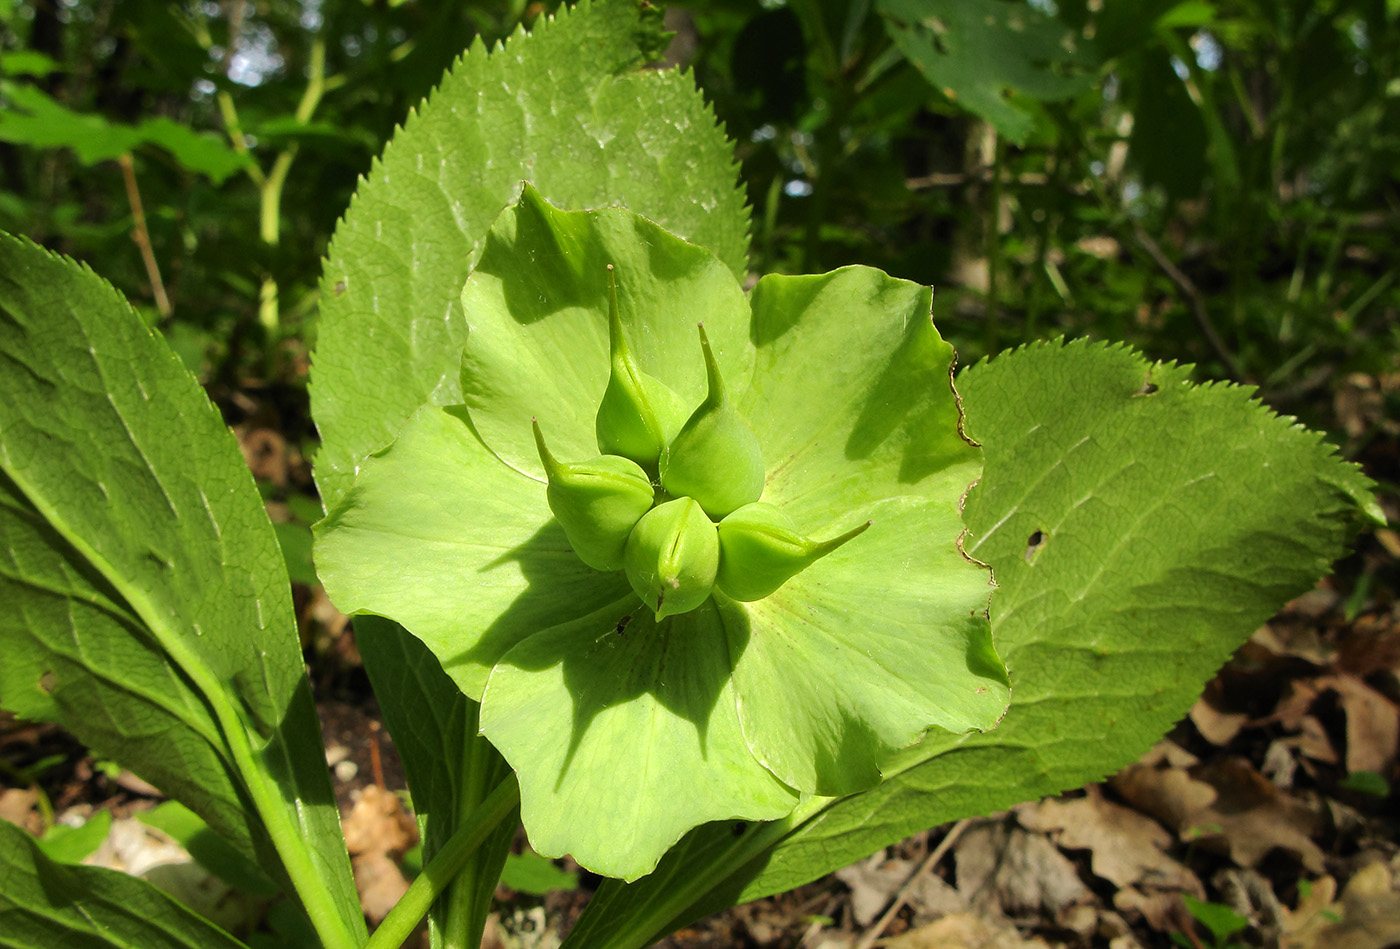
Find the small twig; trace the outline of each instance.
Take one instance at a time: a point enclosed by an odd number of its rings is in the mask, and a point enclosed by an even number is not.
[[[904,907],[918,881],[937,865],[970,824],[970,818],[964,818],[956,823],[901,887],[891,904],[874,926],[868,929],[853,949],[869,949],[878,940],[899,911]]]
[[[371,730],[370,739],[370,753],[371,769],[375,784],[381,791],[386,789],[382,764],[381,751],[379,743],[378,728],[374,726]],[[377,726],[377,722],[373,724]]]
[[[168,318],[173,311],[164,287],[158,265],[153,253],[145,216],[135,176],[132,158],[129,152],[121,154],[118,160],[122,170],[126,193],[133,216],[133,239],[139,249],[152,290],[156,307],[162,318]]]
[[[1219,359],[1224,363],[1231,376],[1239,380],[1244,380],[1244,374],[1225,344],[1211,320],[1202,295],[1188,276],[1175,265],[1156,242],[1140,227],[1134,227],[1134,234],[1137,241],[1148,253],[1182,294],[1186,296],[1201,331]]]

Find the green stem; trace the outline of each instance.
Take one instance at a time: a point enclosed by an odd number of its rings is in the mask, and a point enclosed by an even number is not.
[[[268,246],[277,246],[280,236],[280,202],[287,177],[298,150],[297,144],[291,144],[277,155],[271,171],[260,184],[260,237]],[[311,45],[308,84],[295,112],[295,120],[303,126],[309,122],[317,107],[325,87],[325,41],[318,37]],[[270,333],[280,324],[279,296],[277,284],[271,276],[264,276],[260,294],[259,320]]]
[[[217,100],[228,137],[235,152],[248,159],[245,169],[250,178],[258,188],[262,188],[266,180],[265,175],[253,157],[247,145],[245,134],[242,130],[235,103],[228,91],[220,91],[217,95]]]
[[[486,843],[479,847],[438,898],[447,903],[439,927],[441,949],[476,949],[480,946],[491,902],[505,856],[489,836]],[[479,707],[474,703],[466,703],[470,719],[464,729],[467,738],[458,770],[459,778],[454,826],[467,822],[491,791],[510,776],[510,769],[487,739],[478,735]],[[496,831],[508,830],[512,836],[518,820],[507,817]],[[500,842],[508,846],[509,839]]]
[[[519,785],[511,774],[489,794],[430,861],[365,944],[365,949],[396,949],[403,944],[428,911],[433,902],[500,822],[513,812],[519,800]]]

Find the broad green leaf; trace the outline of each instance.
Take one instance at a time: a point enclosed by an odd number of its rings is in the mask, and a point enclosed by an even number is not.
[[[216,185],[223,183],[226,179],[249,165],[251,159],[233,149],[224,138],[211,132],[200,132],[165,117],[160,117],[143,121],[135,130],[143,143],[157,146],[169,152],[182,167],[207,177]]]
[[[1222,946],[1230,936],[1250,926],[1249,919],[1237,913],[1225,905],[1199,900],[1189,895],[1183,895],[1186,907],[1193,917],[1209,930],[1217,946]]]
[[[13,606],[0,614],[0,639],[7,657],[0,665],[0,705],[29,720],[63,722],[84,744],[113,755],[120,748],[122,760],[168,795],[194,803],[206,820],[246,856],[271,858],[265,830],[256,814],[247,810],[236,767],[220,735],[217,722],[193,686],[162,651],[118,592],[45,522],[7,477],[0,473],[0,600]]]
[[[462,300],[471,329],[461,368],[464,400],[479,438],[503,461],[540,481],[545,478],[530,425],[537,418],[552,451],[563,462],[582,460],[598,454],[594,419],[609,378],[608,265],[614,266],[620,315],[629,344],[641,370],[662,381],[680,397],[687,415],[705,395],[705,374],[696,324],[704,321],[712,347],[726,377],[742,383],[752,371],[753,350],[748,338],[749,311],[735,276],[710,252],[683,241],[627,211],[560,212],[541,201],[536,190],[527,186],[518,205],[504,212],[490,231],[478,265],[463,289]]]
[[[507,857],[500,879],[501,884],[518,892],[538,895],[557,890],[575,890],[579,887],[578,873],[562,870],[551,861],[532,852],[520,854],[511,854]]]
[[[753,376],[762,383],[744,387],[736,398],[758,433],[768,471],[763,500],[780,505],[807,535],[824,536],[856,526],[855,507],[903,493],[957,501],[980,472],[979,452],[959,436],[960,415],[949,380],[953,348],[941,339],[930,321],[931,290],[866,267],[850,267],[820,276],[766,276],[751,291],[752,336],[757,352]]]
[[[880,765],[896,750],[916,741],[930,725],[955,731],[993,727],[1007,704],[1004,675],[989,641],[984,610],[991,591],[987,573],[960,553],[958,502],[980,470],[979,453],[960,436],[957,403],[948,378],[953,354],[929,321],[930,290],[867,268],[852,267],[821,276],[763,278],[752,292],[753,338],[757,352],[752,382],[737,400],[759,435],[769,473],[763,497],[789,514],[804,534],[825,538],[870,521],[870,530],[798,575],[765,600],[735,606],[747,615],[747,627],[732,647],[746,733],[760,759],[794,787],[816,794],[850,793],[878,782]]]
[[[868,531],[791,580],[769,598],[733,607],[745,620],[727,623],[745,732],[756,755],[784,781],[808,793],[832,796],[872,787],[897,751],[919,740],[931,725],[953,732],[993,729],[1008,705],[1005,672],[991,644],[985,613],[991,586],[985,569],[965,559],[955,543],[962,529],[956,497],[942,502],[903,497],[854,508],[852,516],[873,522]]]
[[[1023,145],[1033,128],[1033,115],[1015,100],[1062,100],[1089,88],[1094,78],[1085,71],[1098,65],[1085,40],[1053,18],[1026,3],[1003,0],[878,0],[877,7],[896,46],[933,86],[954,103],[988,121],[1011,142]]]
[[[17,238],[0,236],[0,428],[0,461],[6,553],[0,580],[14,591],[1,631],[6,656],[18,656],[28,682],[7,670],[0,681],[6,706],[64,724],[103,754],[160,783],[237,844],[252,847],[264,866],[295,881],[300,895],[328,927],[344,929],[346,940],[363,926],[343,844],[276,538],[235,442],[218,413],[170,350],[111,287],[90,272]]]
[[[428,645],[448,676],[468,695],[479,700],[493,665],[522,638],[541,629],[587,615],[631,593],[623,574],[602,575],[580,562],[545,503],[545,485],[501,463],[473,434],[460,408],[447,410],[425,405],[412,419],[394,444],[367,461],[349,495],[317,528],[316,560],[328,594],[342,611],[390,616]]]
[[[671,71],[643,70],[637,42],[660,28],[650,15],[639,25],[634,4],[585,1],[491,53],[475,44],[395,137],[361,186],[334,238],[324,273],[319,334],[311,387],[314,412],[323,441],[315,474],[328,510],[347,492],[360,461],[388,443],[419,406],[460,404],[459,361],[471,316],[462,310],[459,294],[492,221],[519,196],[522,180],[528,180],[554,205],[571,208],[623,205],[717,254],[736,275],[746,270],[747,216],[728,144],[689,76]]]
[[[233,150],[224,139],[212,133],[200,133],[165,117],[146,120],[137,127],[111,122],[97,114],[81,113],[68,109],[35,87],[0,80],[0,94],[6,101],[7,108],[0,110],[0,141],[42,148],[70,148],[82,164],[89,165],[116,158],[143,144],[151,144],[165,149],[185,168],[208,177],[217,185],[247,165],[250,159]]]
[[[631,880],[653,870],[659,857],[697,822],[732,817],[767,820],[790,812],[797,797],[752,757],[741,731],[726,642],[730,620],[712,605],[657,622],[629,589],[624,599],[594,615],[538,633],[508,652],[494,670],[482,701],[482,729],[520,775],[522,816],[535,851],[550,858],[569,854],[594,872]]]
[[[6,50],[6,54],[0,61],[0,75],[21,75],[44,76],[64,70],[57,61],[42,53],[33,50],[21,49]],[[0,11],[5,8],[0,4]]]
[[[661,42],[659,14],[639,16],[632,4],[585,2],[490,53],[478,43],[455,67],[434,94],[406,123],[363,183],[332,244],[323,279],[320,331],[311,392],[323,444],[315,474],[328,508],[345,494],[362,459],[387,444],[420,405],[460,403],[460,358],[468,327],[459,298],[473,256],[498,213],[513,202],[526,178],[557,202],[575,207],[622,203],[638,209],[721,255],[735,273],[746,267],[748,218],[729,146],[689,76],[639,69]],[[415,808],[442,816],[441,834],[450,835],[453,783],[437,783],[431,789],[413,785]],[[459,746],[457,729],[433,737],[428,720],[419,720],[424,746]],[[389,724],[410,718],[389,708],[401,699],[379,692]],[[467,870],[485,880],[497,860]],[[461,917],[460,900],[450,898],[448,912]],[[398,651],[416,655],[420,646],[406,641]],[[395,625],[384,636],[403,635]]]
[[[949,750],[921,762],[930,749],[910,749],[901,772],[871,791],[841,801],[810,822],[774,853],[767,869],[742,890],[742,900],[787,889],[919,829],[1083,785],[1131,763],[1187,712],[1207,680],[1249,634],[1289,599],[1307,590],[1341,553],[1359,504],[1375,512],[1366,480],[1313,433],[1251,401],[1251,390],[1220,384],[1193,386],[1184,367],[1150,363],[1128,348],[1077,343],[1033,345],[972,367],[958,378],[971,436],[983,444],[987,470],[967,500],[968,554],[991,565],[999,588],[991,603],[994,639],[1011,673],[1013,705],[996,731],[939,743]]]
[[[448,840],[459,821],[471,814],[491,790],[510,772],[490,743],[478,737],[478,708],[442,670],[438,661],[422,642],[388,621],[364,615],[355,619],[355,640],[411,787],[423,852],[433,854]],[[515,821],[505,821],[478,850],[478,857],[455,876],[444,897],[435,902],[428,916],[434,945],[479,946],[489,904],[517,829]]]
[[[1368,481],[1312,433],[1250,401],[1250,390],[1226,385],[1191,385],[1185,368],[1151,363],[1127,348],[1078,343],[1035,345],[974,366],[958,377],[970,435],[983,444],[987,467],[966,503],[970,554],[991,565],[999,587],[992,601],[993,638],[1011,673],[1013,705],[995,732],[937,737],[900,754],[881,786],[833,802],[803,801],[794,817],[755,831],[769,836],[757,855],[735,839],[732,825],[694,830],[647,880],[628,886],[606,882],[571,937],[570,946],[640,947],[699,915],[800,885],[923,828],[1082,785],[1131,763],[1187,711],[1210,675],[1277,607],[1310,587],[1340,553],[1358,509],[1380,518]],[[713,866],[725,881],[704,895],[672,896]]]
[[[241,949],[243,944],[142,880],[108,869],[60,864],[48,858],[24,830],[0,820],[0,946],[4,949],[52,949],[59,946],[79,949]]]
[[[81,164],[88,165],[115,158],[136,146],[142,140],[140,135],[133,127],[109,122],[100,115],[77,113],[59,104],[36,87],[0,80],[0,95],[6,106],[0,112],[0,141],[42,148],[71,148]]]
[[[49,859],[59,863],[78,864],[95,852],[106,839],[112,824],[112,813],[104,809],[95,813],[81,825],[75,827],[59,823],[49,828],[37,842],[40,849]]]
[[[140,822],[157,829],[183,847],[200,866],[232,887],[250,895],[270,898],[277,895],[279,889],[256,865],[214,832],[204,820],[177,800],[168,800],[147,811],[135,815]]]

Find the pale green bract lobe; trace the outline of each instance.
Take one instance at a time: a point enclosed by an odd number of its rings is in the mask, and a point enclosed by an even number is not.
[[[748,297],[719,258],[625,209],[562,212],[528,188],[492,227],[461,296],[469,327],[460,380],[463,406],[419,409],[390,446],[364,462],[350,490],[317,529],[317,561],[325,586],[341,609],[392,617],[425,643],[464,692],[481,702],[480,727],[520,776],[522,818],[535,849],[626,880],[645,875],[680,836],[697,824],[724,819],[767,820],[788,814],[802,794],[844,795],[879,783],[883,764],[930,729],[954,733],[993,728],[1006,708],[1009,686],[986,622],[989,573],[961,554],[959,500],[980,471],[980,452],[958,435],[959,410],[948,377],[953,353],[929,322],[929,291],[863,267],[806,278],[765,277]],[[622,390],[606,414],[613,431],[663,432],[651,500],[637,479],[652,457],[597,456],[604,394]],[[645,382],[671,392],[690,420],[676,432],[649,425]],[[700,427],[722,458],[695,457],[694,482],[667,478],[668,466],[693,464],[676,445]],[[595,509],[595,482],[560,501],[564,471],[600,473],[608,505]],[[736,509],[733,563],[725,567],[719,520]],[[622,570],[614,566],[617,537],[626,532]]]

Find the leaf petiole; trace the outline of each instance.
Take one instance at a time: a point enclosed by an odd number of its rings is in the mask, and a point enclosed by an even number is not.
[[[481,845],[500,822],[512,814],[519,801],[519,786],[513,772],[495,788],[463,822],[443,846],[424,867],[422,871],[365,944],[365,949],[396,949],[401,946],[428,911],[433,902],[459,872],[473,852]]]

